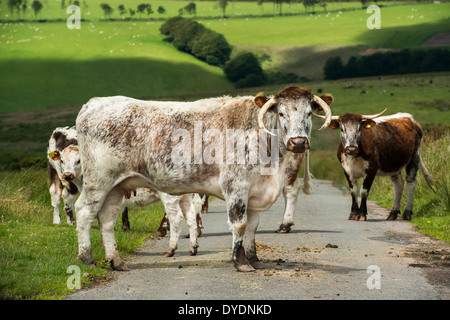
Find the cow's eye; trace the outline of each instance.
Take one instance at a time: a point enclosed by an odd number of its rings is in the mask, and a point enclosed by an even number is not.
[[[279,112],[279,116],[284,118],[285,116],[286,115],[282,112]]]
[[[63,165],[64,163],[64,162],[61,158],[60,161]]]
[[[76,163],[76,164],[80,164],[80,160],[79,159]]]

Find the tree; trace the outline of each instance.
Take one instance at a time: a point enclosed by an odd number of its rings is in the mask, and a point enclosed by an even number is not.
[[[118,6],[119,13],[122,17],[126,12],[126,9],[124,5],[122,4]]]
[[[225,64],[224,70],[226,77],[233,82],[235,82],[237,88],[256,86],[265,84],[266,78],[262,69],[260,63],[257,58],[253,53],[249,52],[241,52],[232,59]]]
[[[192,54],[196,57],[212,65],[223,65],[230,57],[231,51],[232,51],[231,47],[223,35],[211,30],[205,28],[202,32],[198,33],[196,37],[193,40],[192,50]]]
[[[31,6],[34,11],[35,15],[35,18],[39,12],[40,12],[43,7],[42,3],[40,1],[36,0],[34,0]]]
[[[111,15],[114,10],[115,9],[111,8],[109,4],[103,3],[99,5],[102,7],[100,8],[104,11],[104,15],[109,17],[109,19]]]
[[[310,8],[310,12],[314,12],[314,6],[318,3],[320,2],[317,0],[303,0],[303,4],[305,8],[305,12],[307,12],[307,8],[309,7]]]
[[[264,10],[263,8],[263,4],[264,0],[257,0],[257,5],[260,6],[261,10],[262,14]]]
[[[325,64],[324,69],[325,78],[328,79],[337,79],[341,77],[344,68],[343,65],[342,61],[340,57],[332,57],[327,60]]]
[[[219,6],[222,10],[223,19],[224,18],[226,17],[225,10],[226,12],[226,8],[228,4],[228,0],[219,0],[218,2]]]
[[[159,14],[164,14],[166,11],[164,7],[160,6],[159,6],[157,10]]]
[[[187,12],[190,15],[194,15],[195,17],[196,13],[196,4],[193,2],[191,2],[182,9]]]
[[[135,10],[134,10],[130,8],[129,11],[130,17],[133,17],[135,14]]]
[[[142,15],[145,11],[147,14],[148,15],[153,12],[150,4],[146,4],[143,3],[139,4],[137,8],[137,12],[142,16]]]
[[[16,0],[8,0],[7,3],[7,5],[11,13],[12,16],[14,11],[14,10],[16,6]]]

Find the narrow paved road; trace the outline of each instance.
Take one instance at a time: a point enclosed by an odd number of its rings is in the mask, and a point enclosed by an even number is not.
[[[411,253],[426,248],[432,240],[414,231],[411,223],[400,220],[384,221],[388,213],[373,204],[369,207],[370,213],[366,222],[347,221],[351,198],[328,181],[314,180],[314,195],[300,194],[295,215],[295,224],[290,234],[278,234],[274,233],[281,221],[284,208],[284,200],[282,196],[270,210],[261,214],[260,225],[256,237],[259,257],[267,268],[250,273],[236,272],[231,261],[231,234],[227,226],[224,202],[217,200],[211,201],[209,213],[203,215],[204,230],[199,242],[199,254],[194,257],[188,256],[188,239],[182,238],[175,256],[170,258],[162,257],[168,245],[168,238],[150,240],[132,257],[127,260],[130,272],[113,272],[117,280],[86,290],[81,290],[69,296],[68,299],[135,299],[202,300],[255,299],[259,300],[322,299],[421,299],[430,300],[450,298],[448,287],[432,285],[425,276],[425,271]]]

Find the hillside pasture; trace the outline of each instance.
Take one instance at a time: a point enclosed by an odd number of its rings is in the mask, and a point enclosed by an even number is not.
[[[69,30],[63,23],[31,24],[3,24],[3,30],[6,40],[1,42],[0,67],[2,74],[0,81],[0,98],[2,102],[0,112],[39,109],[51,106],[62,106],[74,104],[82,104],[94,96],[125,95],[140,97],[204,93],[230,89],[232,85],[223,75],[221,68],[210,66],[185,53],[180,52],[164,41],[158,30],[160,25],[149,22],[124,22],[120,23],[104,22],[96,24],[91,23],[78,30]]]

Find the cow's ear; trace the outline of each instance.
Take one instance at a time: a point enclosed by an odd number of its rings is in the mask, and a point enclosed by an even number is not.
[[[362,127],[366,129],[369,129],[375,126],[376,124],[377,123],[373,120],[369,119],[362,121]]]
[[[260,94],[256,95],[254,100],[257,106],[261,108],[269,99],[268,97],[263,94]]]
[[[331,121],[328,127],[333,130],[335,130],[339,128],[340,126],[339,120],[331,120]]]
[[[333,95],[328,94],[324,94],[319,97],[330,107],[334,100],[332,96]],[[314,111],[317,112],[323,109],[321,107],[318,103],[314,102],[313,102],[312,106]]]
[[[53,160],[55,161],[60,159],[60,155],[59,151],[53,151],[49,153],[49,157]]]
[[[333,96],[330,94],[324,94],[320,96],[321,99],[326,102],[328,106],[331,106],[334,100]]]

